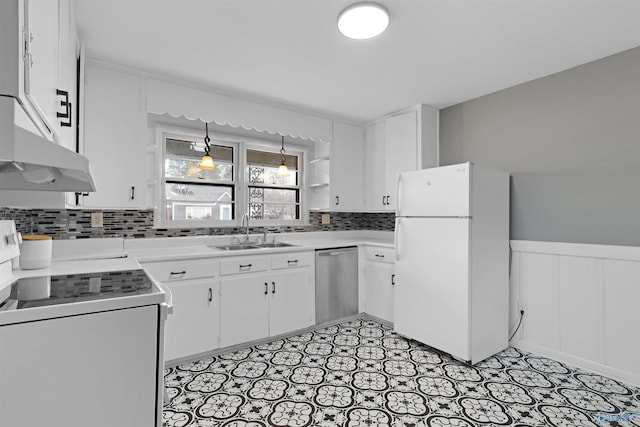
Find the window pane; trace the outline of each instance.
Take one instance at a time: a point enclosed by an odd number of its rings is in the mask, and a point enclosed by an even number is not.
[[[263,204],[259,203],[250,203],[249,206],[251,219],[260,220],[292,220],[299,219],[299,209],[297,204],[271,204],[267,203]]]
[[[286,189],[269,188],[253,187],[249,187],[250,202],[279,203],[296,203],[298,198],[298,190]]]
[[[299,219],[298,196],[298,190],[249,187],[250,209],[250,219],[273,220],[290,220]]]
[[[292,186],[296,186],[298,182],[297,175],[297,171],[289,168],[289,176],[285,177],[280,177],[276,176],[279,167],[264,167],[248,166],[249,183],[260,183],[269,185]]]
[[[173,220],[205,221],[216,220],[233,220],[233,206],[234,198],[232,186],[222,186],[204,185],[185,183],[166,183],[165,187],[166,205],[166,220]]]
[[[220,182],[233,182],[233,148],[224,146],[211,145],[211,154],[214,159],[214,163],[216,167],[215,171],[200,170],[198,167],[201,158],[204,154],[204,142],[186,141],[166,138],[166,145],[165,170],[165,177],[170,178],[199,179],[203,179]]]
[[[296,186],[298,183],[298,156],[285,154],[285,164],[289,170],[289,177],[277,177],[276,174],[283,158],[280,153],[271,152],[256,150],[247,150],[247,174],[249,178],[249,182],[256,183],[261,183],[269,185],[279,185]]]

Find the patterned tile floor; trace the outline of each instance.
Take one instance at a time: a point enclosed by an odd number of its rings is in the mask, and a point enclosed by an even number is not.
[[[361,319],[241,350],[166,369],[165,378],[171,400],[164,407],[164,426],[214,426],[237,427],[282,426],[442,427],[491,426],[640,426],[640,390],[605,377],[566,366],[558,362],[511,348],[471,368],[431,348],[395,335],[390,328],[368,319]]]

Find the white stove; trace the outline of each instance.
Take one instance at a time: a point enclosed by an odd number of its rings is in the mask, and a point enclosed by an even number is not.
[[[16,427],[42,425],[67,427],[71,420],[91,420],[91,426],[113,426],[114,417],[104,416],[117,407],[117,419],[127,420],[127,425],[160,427],[162,423],[164,322],[168,313],[165,294],[161,287],[148,278],[135,259],[128,258],[57,262],[45,269],[23,271],[16,268],[20,239],[13,221],[0,221],[0,415],[0,424]]]
[[[17,264],[17,258],[19,255],[19,244],[21,244],[22,240],[21,234],[17,232],[15,222],[11,220],[0,220],[0,289],[2,289],[13,280],[13,259]]]

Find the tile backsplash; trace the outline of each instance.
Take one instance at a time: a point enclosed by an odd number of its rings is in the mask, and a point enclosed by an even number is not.
[[[65,209],[29,209],[0,207],[0,219],[14,219],[19,232],[49,235],[57,239],[71,239],[99,237],[144,238],[207,235],[241,234],[239,227],[178,229],[153,229],[154,210],[103,210],[103,227],[91,227],[91,210]],[[346,230],[373,230],[394,231],[395,213],[358,213],[330,212],[330,224],[321,225],[322,212],[310,212],[309,225],[273,227],[279,232],[339,231]],[[251,232],[261,232],[261,227],[250,227]]]

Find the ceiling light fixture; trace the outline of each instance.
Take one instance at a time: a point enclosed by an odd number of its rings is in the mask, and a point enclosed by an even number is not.
[[[280,152],[281,158],[281,164],[278,168],[278,170],[276,174],[277,177],[288,177],[290,174],[288,169],[285,163],[286,158],[285,157],[284,140],[284,136],[282,136],[281,143],[281,148]]]
[[[205,144],[205,154],[202,158],[198,168],[202,170],[215,170],[216,168],[213,159],[210,155],[210,144],[209,146],[210,139],[208,135],[208,123],[205,123],[206,136],[204,140]]]
[[[338,28],[341,33],[348,38],[361,40],[375,37],[385,31],[389,23],[389,14],[386,8],[376,3],[370,2],[363,2],[354,4],[344,9],[340,14],[338,18]]]

